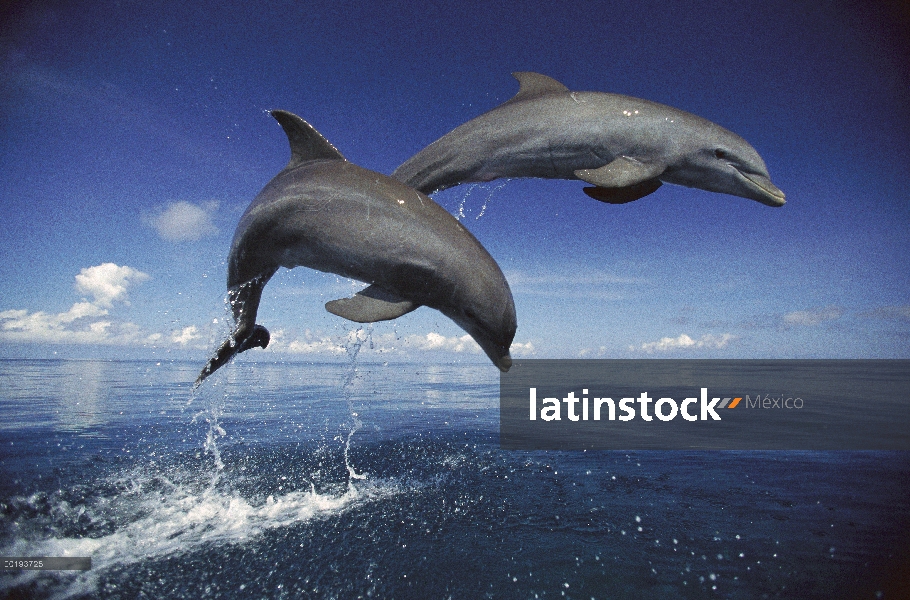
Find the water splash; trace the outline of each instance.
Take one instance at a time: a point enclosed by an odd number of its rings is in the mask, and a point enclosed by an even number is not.
[[[13,498],[12,502],[27,514],[48,514],[50,534],[30,539],[24,535],[0,551],[6,556],[92,556],[92,570],[85,572],[54,572],[26,571],[3,583],[0,589],[27,586],[36,580],[55,581],[56,597],[93,596],[98,593],[99,576],[112,567],[125,566],[153,559],[190,553],[213,544],[243,544],[268,531],[341,514],[360,506],[393,497],[404,491],[397,482],[389,481],[371,481],[354,488],[350,485],[344,493],[318,493],[312,484],[309,491],[296,490],[285,494],[270,494],[264,497],[246,497],[237,491],[214,485],[193,468],[177,467],[164,473],[138,469],[96,482],[96,491],[105,491],[76,505],[65,496]],[[96,535],[66,533],[66,525],[78,518],[93,523]]]
[[[226,344],[233,349],[238,343],[235,337],[238,325],[242,321],[251,289],[262,288],[271,275],[261,275],[251,280],[229,289],[223,298],[223,316],[219,325],[219,319],[213,319],[210,337],[213,340],[221,338],[221,342],[217,344],[218,350],[213,351],[213,357],[217,356]],[[224,466],[216,440],[227,435],[219,421],[227,398],[227,391],[219,401],[211,399],[204,410],[194,415],[191,422],[195,423],[201,418],[205,420],[209,426],[203,446],[205,453],[213,455],[216,471],[212,484],[217,483]],[[195,400],[202,381],[198,380],[193,385],[186,407],[188,408]],[[217,369],[220,365],[211,366],[213,358],[206,367],[206,371],[210,368]],[[231,363],[237,354],[232,354],[229,359]],[[232,323],[229,330],[224,326]],[[217,383],[213,382],[212,387],[217,388]]]
[[[213,455],[216,474],[213,484],[216,483],[220,472],[224,470],[224,465],[217,444],[218,438],[226,436],[226,432],[219,422],[219,418],[222,413],[222,407],[212,402],[209,406],[208,410],[197,414],[193,418],[192,422],[195,423],[200,416],[205,419],[209,426],[203,446],[204,453]]]
[[[468,187],[467,191],[463,195],[459,205],[457,214],[455,216],[456,220],[460,221],[466,217],[464,210],[468,199],[474,190],[474,189],[478,187],[478,184],[473,184]]]
[[[479,214],[475,218],[475,220],[479,220],[485,213],[489,202],[495,193],[502,189],[510,181],[507,179],[499,184],[491,190],[484,201]]]
[[[221,395],[217,394],[219,381],[215,381],[207,388],[213,393],[205,394],[206,401],[203,409],[193,415],[189,423],[194,424],[204,421],[208,426],[202,446],[204,454],[213,456],[215,470],[212,476],[211,486],[217,484],[225,467],[218,445],[218,439],[226,436],[227,432],[221,424],[221,418],[224,413],[224,408],[228,402],[228,393],[226,389]],[[196,397],[198,388],[194,387],[191,393],[191,397],[184,410],[189,407]]]
[[[369,342],[369,348],[373,348],[372,334],[374,325],[370,323],[366,327],[362,326],[348,333],[344,346],[349,362],[344,378],[342,389],[352,420],[352,424],[346,436],[344,452],[343,454],[346,468],[349,476],[348,483],[349,491],[353,486],[353,480],[366,480],[366,474],[356,472],[349,460],[349,452],[351,440],[354,434],[361,428],[363,424],[353,405],[353,385],[357,372],[357,357],[364,343]]]
[[[461,221],[467,217],[465,209],[469,199],[476,189],[487,189],[485,185],[476,183],[469,186],[459,202],[458,209],[455,216],[456,220]],[[479,212],[475,217],[475,220],[479,220],[486,212],[490,201],[495,194],[509,183],[512,179],[504,179],[489,190],[483,202]]]

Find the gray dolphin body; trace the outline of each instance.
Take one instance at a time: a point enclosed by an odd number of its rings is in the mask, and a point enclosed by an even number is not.
[[[254,347],[267,347],[270,333],[255,321],[264,285],[279,267],[305,266],[371,284],[350,298],[327,302],[327,311],[359,323],[393,319],[424,305],[441,311],[469,333],[501,371],[511,367],[509,349],[516,330],[516,315],[511,291],[498,265],[471,233],[429,197],[389,177],[352,164],[302,118],[284,111],[271,111],[288,136],[292,155],[290,163],[267,184],[244,213],[237,227],[229,254],[227,284],[236,328],[200,373],[197,385],[236,354]]]
[[[570,92],[563,84],[538,73],[521,72],[513,74],[521,84],[517,95],[505,103],[449,132],[398,167],[391,176],[427,194],[466,182],[484,182],[505,177],[579,179],[597,186],[583,189],[589,196],[604,202],[618,204],[635,200],[656,191],[665,182],[743,197],[771,206],[783,206],[786,195],[771,182],[765,163],[753,147],[737,135],[705,119],[665,105],[623,95],[594,92]]]

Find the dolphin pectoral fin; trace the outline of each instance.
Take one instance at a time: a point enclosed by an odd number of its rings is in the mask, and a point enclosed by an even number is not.
[[[415,310],[420,304],[402,298],[375,285],[371,285],[350,298],[337,299],[326,303],[325,307],[328,312],[355,322],[368,323],[394,319]]]
[[[655,179],[665,171],[666,166],[656,163],[647,163],[625,156],[620,157],[605,165],[596,169],[582,169],[574,171],[574,175],[581,180],[603,188],[626,188],[650,180]]]
[[[641,198],[652,193],[661,187],[662,183],[659,179],[650,179],[634,185],[620,188],[590,187],[583,188],[583,192],[590,197],[599,201],[610,204],[625,204]]]

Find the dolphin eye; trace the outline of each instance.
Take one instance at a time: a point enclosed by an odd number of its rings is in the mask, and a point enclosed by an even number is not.
[[[721,149],[715,149],[714,154],[715,158],[722,160],[727,159],[729,158],[729,154],[723,150]]]

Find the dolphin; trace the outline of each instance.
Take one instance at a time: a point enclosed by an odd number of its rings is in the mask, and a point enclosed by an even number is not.
[[[765,163],[753,147],[737,135],[703,118],[662,104],[623,95],[595,92],[572,92],[553,78],[530,72],[512,73],[521,86],[517,94],[505,103],[457,127],[410,158],[393,172],[391,176],[422,192],[429,194],[463,183],[491,181],[498,178],[523,177],[580,180],[594,185],[583,189],[590,197],[607,203],[623,204],[655,192],[664,182],[744,197],[775,207],[785,204],[785,194],[771,182]]]
[[[370,285],[350,298],[334,300],[324,305],[329,312],[359,323],[394,319],[424,305],[439,310],[468,332],[498,368],[505,372],[512,366],[509,350],[517,325],[513,296],[501,269],[479,241],[442,207],[425,195],[392,178],[354,165],[302,118],[286,111],[270,111],[285,131],[292,151],[289,163],[257,195],[239,221],[229,252],[227,286],[235,327],[229,338],[222,344],[200,373],[196,386],[237,354],[255,347],[265,348],[271,339],[268,330],[255,322],[264,286],[279,267],[303,266],[365,282]]]

